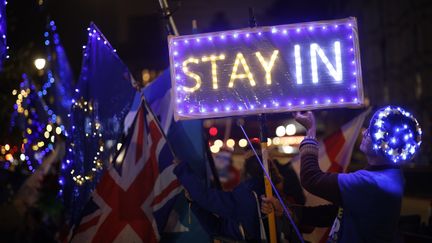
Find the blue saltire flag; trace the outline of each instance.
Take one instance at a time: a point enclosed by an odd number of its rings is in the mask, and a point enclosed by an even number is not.
[[[169,141],[173,147],[175,155],[179,159],[188,163],[194,171],[202,180],[207,181],[207,159],[205,153],[202,124],[200,120],[179,121],[175,123],[173,116],[171,89],[171,82],[169,70],[166,70],[154,81],[144,88],[142,92],[136,94],[131,110],[125,120],[125,128],[129,127],[138,110],[141,97],[144,96],[146,100],[159,120],[163,129],[167,135]],[[183,195],[179,195],[164,230],[161,234],[161,242],[210,242],[209,237],[199,224],[197,220],[189,210],[188,205]]]

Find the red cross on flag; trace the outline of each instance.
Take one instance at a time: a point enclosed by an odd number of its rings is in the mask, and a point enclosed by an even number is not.
[[[370,113],[370,109],[368,109],[344,125],[334,133],[329,136],[322,141],[319,142],[319,150],[318,159],[321,170],[328,172],[345,172],[351,160],[352,153],[356,140],[361,129],[366,116]],[[319,242],[326,242],[330,228],[320,228],[316,227],[310,234],[305,234],[304,238],[309,241],[318,243]],[[308,192],[303,189],[306,199],[306,206],[315,206],[329,204],[331,203]],[[300,156],[296,156],[292,161],[292,165],[298,176],[300,179]]]
[[[80,224],[74,231],[73,242],[158,242],[160,233],[164,228],[176,197],[181,190],[180,184],[173,172],[174,167],[172,154],[153,114],[148,110],[148,106],[142,102],[130,131],[118,154],[107,171],[103,175],[85,208]]]

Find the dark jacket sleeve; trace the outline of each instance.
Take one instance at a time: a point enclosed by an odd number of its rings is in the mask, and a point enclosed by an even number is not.
[[[204,209],[199,206],[194,202],[192,202],[191,207],[192,210],[195,215],[200,223],[200,224],[211,237],[228,237],[232,239],[243,239],[242,233],[240,231],[239,224],[235,221],[224,218],[219,217],[212,213]]]
[[[229,217],[235,214],[236,209],[235,205],[236,205],[234,196],[232,192],[226,192],[218,190],[211,188],[207,188],[202,181],[200,181],[190,168],[185,162],[181,162],[174,170],[174,172],[182,185],[189,193],[194,202],[195,202],[201,207],[205,209],[222,217]]]
[[[337,215],[338,210],[338,206],[330,204],[326,205],[323,205],[311,207],[302,206],[298,206],[292,207],[299,221],[300,225],[304,225],[318,227],[331,227]]]
[[[314,139],[304,139],[300,146],[300,150],[301,166],[300,175],[302,186],[308,191],[313,194],[329,201],[340,206],[341,202],[341,198],[340,191],[338,183],[338,173],[323,172],[320,168],[318,162],[318,142]]]

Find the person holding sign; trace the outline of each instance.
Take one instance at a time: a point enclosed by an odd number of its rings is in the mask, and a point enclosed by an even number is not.
[[[206,187],[204,183],[197,177],[187,163],[183,162],[178,163],[174,171],[178,179],[186,191],[185,195],[189,202],[191,208],[201,225],[211,237],[231,241],[266,242],[267,237],[265,225],[262,221],[263,217],[260,212],[260,196],[264,194],[264,183],[263,174],[258,161],[254,155],[245,160],[244,180],[231,191],[225,191]],[[276,167],[271,166],[272,182],[279,186],[282,182],[282,179],[278,173]]]
[[[327,242],[392,242],[395,235],[400,211],[403,192],[403,176],[399,164],[403,161],[409,161],[419,149],[421,142],[421,129],[416,119],[409,113],[398,107],[388,106],[377,111],[371,119],[369,127],[363,133],[363,139],[359,149],[366,155],[368,162],[367,168],[351,173],[326,173],[321,170],[318,163],[318,143],[315,138],[316,128],[314,114],[310,112],[296,114],[294,118],[307,129],[307,135],[300,145],[301,167],[301,182],[304,188],[310,192],[339,206],[339,209]],[[280,207],[279,202],[273,198],[266,198],[263,203],[261,209],[263,213],[269,213]],[[314,210],[315,214],[314,219],[321,218],[320,208],[304,208],[305,211]],[[307,222],[311,219],[303,219]]]

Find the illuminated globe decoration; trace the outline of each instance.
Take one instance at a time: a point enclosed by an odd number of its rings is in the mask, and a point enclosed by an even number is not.
[[[373,142],[374,150],[382,152],[384,156],[395,163],[402,161],[410,160],[419,149],[421,142],[421,136],[422,132],[419,123],[410,113],[399,107],[392,106],[388,106],[377,111],[372,118],[370,122],[369,131],[371,138]]]

